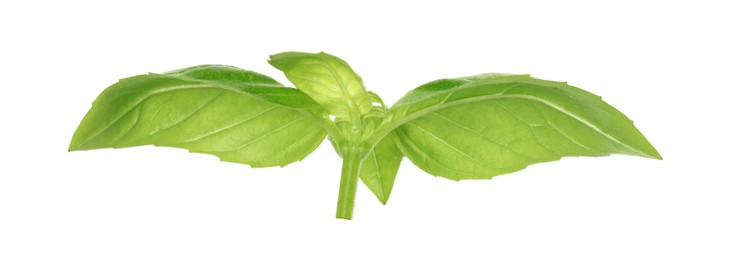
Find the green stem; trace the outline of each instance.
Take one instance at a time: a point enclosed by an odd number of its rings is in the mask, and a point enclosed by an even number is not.
[[[361,147],[355,146],[349,146],[343,149],[343,161],[337,208],[336,217],[342,219],[352,219],[354,208],[356,192],[358,183],[359,175],[363,160],[361,155],[363,149],[358,149]]]

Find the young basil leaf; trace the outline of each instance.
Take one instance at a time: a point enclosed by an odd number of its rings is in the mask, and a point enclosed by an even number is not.
[[[248,164],[254,167],[281,166],[301,160],[317,148],[327,134],[316,118],[324,112],[319,105],[305,94],[295,89],[285,87],[269,77],[253,72],[226,66],[203,65],[161,74],[148,74],[123,79],[102,92],[80,124],[72,139],[69,150],[86,150],[102,148],[116,148],[146,145],[168,146],[187,149],[192,152],[212,154],[226,161]]]
[[[320,104],[332,115],[339,118],[348,119],[355,115],[363,115],[369,112],[371,108],[371,103],[361,79],[350,67],[346,62],[336,57],[323,52],[317,53],[285,52],[270,56],[269,63],[273,66],[285,73],[285,75],[296,87],[310,96]]]
[[[363,182],[378,199],[382,204],[386,204],[392,191],[395,179],[401,162],[404,155],[402,154],[397,146],[396,139],[398,138],[395,133],[391,133],[381,140],[368,154],[361,167],[360,178]],[[381,118],[371,118],[369,123],[380,124]]]
[[[547,81],[533,78],[526,75],[504,75],[487,74],[462,78],[438,80],[424,85],[408,93],[392,107],[386,116],[381,133],[394,128],[403,144],[403,153],[416,165],[425,171],[434,175],[456,180],[465,179],[487,179],[497,175],[517,171],[531,164],[556,160],[566,156],[603,156],[615,153],[661,159],[659,154],[626,116],[593,94],[560,82]]]
[[[394,133],[390,133],[371,149],[364,158],[359,173],[359,178],[379,200],[382,204],[386,204],[390,196],[399,167],[403,157],[404,157],[397,145],[397,135]],[[371,131],[382,122],[383,110],[379,107],[375,107],[371,112],[372,116],[368,117],[363,121],[367,124],[367,129]],[[350,129],[350,122],[343,120],[339,120],[336,125],[342,129]],[[333,146],[340,156],[342,157],[336,144],[332,142]],[[346,137],[351,139],[351,136]]]

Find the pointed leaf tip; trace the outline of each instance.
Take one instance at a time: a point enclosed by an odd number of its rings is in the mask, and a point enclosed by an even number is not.
[[[324,53],[284,52],[270,56],[269,64],[282,71],[289,80],[300,90],[304,92],[321,105],[329,114],[340,118],[347,119],[354,115],[365,115],[371,110],[372,104],[369,99],[361,78],[352,69],[345,61],[335,56]]]
[[[593,94],[565,83],[543,80],[522,76],[482,76],[466,77],[471,80],[443,80],[431,82],[410,92],[393,105],[388,115],[403,144],[403,152],[416,166],[434,175],[452,179],[488,179],[495,176],[520,170],[531,164],[554,161],[567,156],[605,156],[611,154],[624,154],[662,160],[661,156],[643,135],[625,115]]]

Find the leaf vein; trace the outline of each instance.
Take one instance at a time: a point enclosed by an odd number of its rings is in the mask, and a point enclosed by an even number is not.
[[[135,115],[135,117],[131,127],[128,129],[126,133],[118,138],[116,138],[114,142],[119,142],[117,141],[123,140],[131,133],[133,132],[135,127],[138,125],[139,119],[141,115],[142,108],[142,104],[139,105],[131,110],[136,110],[137,112]]]
[[[81,147],[106,131],[130,112],[143,102],[152,96],[172,91],[187,89],[197,89],[216,88],[231,91],[238,94],[245,95],[256,98],[261,99],[254,94],[246,93],[240,90],[230,87],[219,85],[210,85],[200,83],[202,84],[178,85],[180,86],[169,87],[152,91],[139,91],[145,93],[140,97],[125,111],[113,120],[106,126],[76,146]],[[114,100],[120,97],[113,97]]]
[[[291,144],[286,148],[282,150],[276,151],[276,156],[272,157],[267,156],[261,159],[250,161],[252,163],[259,162],[267,160],[276,159],[278,159],[288,154],[284,153],[288,151],[289,151],[296,147],[300,144],[304,142],[309,140],[308,138],[315,136],[320,133],[322,132],[320,131],[310,131],[310,133],[298,139],[295,143]]]
[[[201,111],[206,107],[208,106],[220,97],[224,92],[222,89],[219,93],[218,93],[212,98],[207,101],[201,106],[191,113],[183,118],[165,127],[160,128],[149,133],[149,136],[151,136],[158,133],[158,132],[172,128],[193,117],[193,116]]]
[[[527,159],[537,160],[538,159],[533,157],[517,151],[503,144],[493,140],[492,139],[473,129],[466,126],[460,122],[454,121],[448,118],[440,113],[436,112],[434,112],[435,115],[440,117],[449,122],[482,138],[482,139],[501,147]]]
[[[375,152],[375,148],[371,150],[371,154],[373,158],[375,165],[376,178],[380,193],[381,196],[385,196],[385,189],[383,185],[382,178],[382,174],[380,166],[377,158],[377,154]]]
[[[597,126],[560,106],[538,97],[524,94],[500,94],[496,94],[484,95],[480,96],[465,98],[451,102],[438,106],[434,106],[416,111],[410,114],[404,113],[405,117],[401,120],[395,122],[403,122],[401,124],[413,120],[431,112],[450,107],[462,104],[481,101],[504,99],[523,99],[543,104],[578,121],[582,124],[622,147],[637,154],[649,157],[651,156],[624,143],[603,131]],[[383,135],[391,130],[387,129],[379,131],[379,135]],[[398,123],[389,126],[393,128],[398,127]],[[412,106],[406,106],[406,112]]]
[[[549,147],[542,142],[542,140],[535,135],[536,127],[542,126],[544,125],[535,125],[528,122],[523,119],[519,116],[510,108],[505,105],[500,101],[496,99],[495,103],[499,106],[506,112],[513,116],[514,118],[528,126],[530,130],[530,132],[535,141],[541,146],[556,157],[561,157],[559,152]]]
[[[306,118],[299,118],[288,123],[280,126],[272,130],[268,131],[264,134],[255,138],[252,139],[240,146],[236,148],[229,150],[219,151],[222,152],[228,152],[233,151],[240,150],[255,142],[260,140],[268,136],[285,128],[289,126],[305,119]]]
[[[425,133],[431,136],[439,142],[443,143],[445,145],[456,152],[460,154],[481,165],[485,166],[489,168],[498,169],[502,169],[502,168],[487,164],[457,148],[452,145],[436,135],[430,131],[412,122],[409,122],[405,124],[411,125]]]
[[[184,141],[180,143],[188,143],[200,140],[200,139],[208,137],[214,135],[231,128],[238,126],[261,116],[266,113],[278,108],[277,106],[272,106],[266,109],[265,109],[260,112],[256,113],[253,115],[246,117],[242,120],[237,122],[230,125],[224,126],[207,133],[201,135]]]
[[[403,142],[407,142],[409,144],[408,146],[423,157],[422,161],[430,161],[425,158],[430,158],[432,162],[434,162],[442,167],[451,171],[456,174],[456,178],[452,178],[458,180],[462,179],[463,174],[461,170],[456,169],[449,167],[442,163],[436,158],[430,155],[421,149],[406,135],[401,131],[403,130],[398,130],[399,135],[399,139]],[[449,178],[445,176],[441,177]]]

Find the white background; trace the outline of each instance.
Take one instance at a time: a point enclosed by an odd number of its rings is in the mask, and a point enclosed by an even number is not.
[[[546,259],[730,259],[730,172],[727,165],[728,129],[729,9],[713,2],[635,1],[598,3],[553,1],[467,4],[451,0],[444,3],[369,3],[353,4],[301,1],[166,3],[127,1],[116,3],[65,1],[3,1],[0,9],[0,259]],[[665,158],[661,161],[634,157],[568,158],[486,181],[454,182],[426,174],[405,159],[388,206],[382,206],[361,184],[353,222],[334,219],[339,177],[339,160],[327,143],[303,161],[283,168],[252,169],[244,165],[218,162],[217,158],[176,149],[147,147],[67,153],[67,146],[75,128],[98,93],[120,78],[208,63],[232,65],[270,75],[289,86],[282,74],[266,63],[268,55],[284,51],[324,51],[343,57],[363,78],[368,88],[380,94],[389,105],[409,90],[430,80],[489,72],[524,73],[551,80],[564,81],[598,94],[628,115]]]

